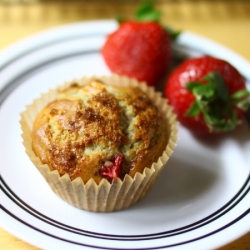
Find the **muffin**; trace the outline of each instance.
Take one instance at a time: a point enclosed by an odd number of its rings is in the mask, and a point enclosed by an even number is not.
[[[22,115],[21,123],[23,132],[23,139],[27,154],[44,177],[55,193],[69,203],[79,208],[91,211],[100,211],[104,212],[119,210],[130,206],[144,196],[150,189],[159,173],[171,154],[175,146],[177,131],[175,117],[165,99],[161,98],[160,94],[143,84],[127,78],[114,75],[110,77],[94,78],[85,78],[68,83],[43,95],[26,108]]]

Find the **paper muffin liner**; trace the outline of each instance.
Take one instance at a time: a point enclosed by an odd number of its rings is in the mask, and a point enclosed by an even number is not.
[[[51,188],[57,195],[70,204],[81,209],[96,212],[109,212],[124,209],[130,206],[145,196],[154,184],[158,176],[174,150],[176,144],[178,131],[176,117],[172,111],[172,108],[167,104],[167,100],[161,97],[161,93],[155,91],[154,88],[148,86],[144,83],[140,83],[133,79],[116,75],[110,76],[96,77],[77,79],[71,82],[68,82],[58,88],[50,90],[39,98],[35,99],[31,105],[26,106],[25,111],[21,113],[21,118],[20,122],[22,131],[23,144],[26,152],[30,159],[45,179]],[[34,120],[38,114],[48,103],[57,98],[58,90],[67,88],[73,83],[77,83],[83,85],[94,79],[98,79],[108,84],[120,86],[137,86],[145,92],[166,118],[169,135],[169,140],[164,151],[157,162],[153,163],[151,168],[145,168],[143,173],[136,173],[133,178],[127,174],[123,180],[118,178],[111,183],[104,179],[98,184],[91,178],[85,185],[80,177],[76,178],[72,182],[68,174],[60,176],[57,170],[51,171],[47,164],[42,164],[40,160],[35,154],[32,149],[32,145],[31,132]]]

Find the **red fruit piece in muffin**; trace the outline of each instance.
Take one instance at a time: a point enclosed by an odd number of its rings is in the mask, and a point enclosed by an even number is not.
[[[112,180],[118,178],[120,174],[121,170],[121,166],[122,160],[123,159],[122,155],[116,155],[113,161],[106,161],[100,170],[100,175],[105,178],[109,181],[112,182]]]

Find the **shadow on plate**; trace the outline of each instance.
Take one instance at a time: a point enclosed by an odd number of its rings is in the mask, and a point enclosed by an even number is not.
[[[226,140],[233,140],[238,143],[236,144],[243,145],[250,142],[250,123],[245,119],[243,119],[242,124],[239,125],[235,130],[213,136],[206,137],[202,137],[194,136],[196,140],[205,145],[208,147],[213,148],[220,146],[222,142],[223,142]]]
[[[187,204],[191,202],[192,200],[199,199],[204,193],[208,191],[219,178],[219,170],[215,172],[214,168],[209,169],[209,167],[202,167],[200,166],[202,159],[196,159],[197,163],[195,164],[183,160],[177,159],[172,158],[168,163],[161,173],[159,177],[151,191],[146,195],[146,197],[133,206],[133,209],[149,208],[154,207],[165,207],[178,205],[178,203]],[[215,166],[219,164],[211,163],[211,158],[208,164]],[[202,160],[206,163],[205,159]]]

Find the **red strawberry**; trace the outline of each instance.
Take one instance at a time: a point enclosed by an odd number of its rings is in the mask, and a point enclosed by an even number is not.
[[[112,182],[112,180],[118,178],[120,174],[121,170],[121,166],[122,160],[123,159],[122,155],[117,155],[112,162],[110,161],[106,161],[102,167],[101,167],[100,171],[100,175],[105,178],[110,182]]]
[[[112,72],[122,75],[135,78],[140,81],[146,81],[150,85],[156,85],[159,79],[164,75],[171,60],[171,39],[167,32],[156,22],[147,22],[129,21],[121,24],[119,28],[113,33],[109,35],[103,48],[102,49],[102,54],[107,64]]]
[[[165,94],[177,115],[180,122],[191,131],[197,134],[201,134],[205,135],[210,134],[233,130],[239,122],[244,112],[250,105],[246,97],[250,96],[250,92],[246,90],[244,79],[234,67],[226,61],[212,57],[205,56],[203,57],[189,59],[185,61],[172,72],[165,86]]]

